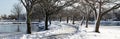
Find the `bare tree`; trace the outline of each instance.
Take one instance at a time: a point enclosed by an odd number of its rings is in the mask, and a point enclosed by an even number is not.
[[[86,28],[88,28],[88,25],[89,17],[92,11],[91,7],[87,6],[87,4],[82,1],[78,3],[81,4],[77,7],[73,7],[76,8],[80,13],[80,15],[81,13],[83,17],[83,21],[82,19],[81,26],[83,23],[85,19],[86,21]]]
[[[24,6],[26,10],[27,16],[27,22],[26,20],[27,26],[27,34],[31,34],[31,20],[30,16],[31,16],[34,5],[37,3],[37,0],[20,0],[20,1]],[[38,1],[39,1],[40,0],[38,0]]]
[[[89,0],[85,0],[88,4],[95,12],[96,13],[98,13],[96,15],[96,21],[97,19],[96,23],[95,32],[101,33],[99,31],[100,21],[104,15],[111,11],[115,9],[118,9],[120,6],[120,4],[112,3],[114,4],[115,4],[113,7],[107,10],[103,11],[102,7],[103,8],[102,6],[106,4],[107,3],[111,3],[111,2],[108,1],[110,0],[94,0],[91,4]],[[98,11],[100,12],[97,12],[97,11],[97,9],[100,9]],[[96,5],[96,3],[97,3],[97,4]],[[97,6],[97,7],[96,8],[96,6]]]
[[[21,8],[20,4],[15,4],[14,3],[13,8],[11,11],[14,15],[18,22],[19,22],[20,18],[20,14],[22,13],[22,6]],[[19,24],[18,27],[17,32],[21,31],[19,29]]]
[[[13,8],[11,11],[16,17],[19,22],[20,19],[20,15],[22,12],[22,6],[21,8],[20,4],[15,4],[14,3]]]
[[[48,19],[51,15],[56,14],[58,14],[59,11],[68,6],[70,6],[79,1],[77,0],[43,0],[38,3],[42,6],[40,7],[44,9],[42,9],[45,14],[45,27],[46,25],[45,30],[48,30],[48,20],[50,19]]]

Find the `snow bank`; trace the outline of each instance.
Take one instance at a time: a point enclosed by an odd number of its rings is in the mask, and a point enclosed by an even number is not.
[[[86,39],[120,39],[120,34],[119,36],[120,32],[119,29],[120,31],[120,26],[100,26],[100,33],[96,33],[95,34],[93,25],[89,25],[91,26],[87,29],[86,28],[87,32]]]
[[[35,32],[29,35],[25,35],[20,39],[37,39],[35,38],[44,39],[42,38],[47,39],[51,38],[54,39],[54,38],[61,39],[70,38],[70,36],[73,35],[71,34],[76,32],[76,29],[67,25],[63,23],[64,24],[61,23],[55,22],[50,26],[49,27],[50,30],[38,32]]]

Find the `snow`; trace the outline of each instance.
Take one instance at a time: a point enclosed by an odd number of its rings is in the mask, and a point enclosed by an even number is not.
[[[117,1],[113,3],[120,4],[120,1]]]
[[[39,38],[39,39],[55,39],[56,37],[57,39],[70,39],[71,37],[74,38],[75,35],[77,37],[77,36],[81,36],[76,34],[77,33],[79,34],[78,32],[82,32],[77,28],[77,26],[70,25],[64,22],[61,23],[56,21],[55,22],[52,22],[51,26],[49,26],[49,28],[50,30],[46,30],[46,31],[40,31],[40,32],[32,32],[32,34],[20,34],[19,33],[17,35],[11,34],[11,33],[7,33],[11,35],[0,36],[0,39],[16,39],[17,38],[17,39],[36,39]],[[4,35],[4,34],[1,34],[1,35]],[[76,35],[75,34],[76,34]],[[12,36],[11,36],[12,35]],[[77,38],[76,38],[77,39]]]
[[[67,1],[58,1],[54,4],[58,6],[63,6],[66,2]]]
[[[52,23],[49,27],[50,30],[43,31],[37,32],[32,32],[32,34],[24,34],[20,32],[10,33],[1,33],[0,35],[0,39],[119,39],[120,38],[120,34],[119,36],[120,32],[119,29],[120,31],[120,26],[100,26],[100,33],[95,33],[94,30],[95,26],[93,25],[89,25],[89,28],[85,28],[85,25],[80,26],[82,25],[80,25],[80,21],[75,21],[75,24],[73,25],[71,20],[69,23],[66,23],[66,21],[59,22],[57,21],[52,21]],[[43,24],[45,23],[41,23],[39,24]]]
[[[86,39],[120,39],[120,34],[119,36],[120,32],[119,29],[120,31],[120,26],[100,26],[100,33],[96,33],[95,34],[93,25],[88,25],[90,26],[87,30],[86,28],[87,33],[86,37],[85,35]]]
[[[55,39],[56,37],[57,39],[68,39],[68,38],[71,38],[71,37],[78,36],[76,33],[78,31],[79,31],[77,27],[65,23],[58,23],[58,22],[55,22],[49,27],[51,29],[47,31],[35,32],[35,33],[33,33],[31,35],[25,35],[22,37],[22,39],[29,39],[29,38],[33,39],[33,38],[42,38],[42,39],[49,39],[49,38]],[[76,34],[76,35],[72,36],[73,34]],[[53,26],[55,29],[53,29]],[[56,26],[58,26],[57,28]],[[55,26],[55,25],[57,25]],[[80,36],[80,35],[79,35]],[[28,36],[28,37],[27,37]],[[76,39],[77,39],[77,38]]]

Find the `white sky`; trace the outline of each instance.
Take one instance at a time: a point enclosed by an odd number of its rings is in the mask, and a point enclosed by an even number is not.
[[[8,15],[11,14],[11,9],[12,9],[14,4],[19,2],[19,0],[0,0],[0,15],[4,15],[4,14]]]

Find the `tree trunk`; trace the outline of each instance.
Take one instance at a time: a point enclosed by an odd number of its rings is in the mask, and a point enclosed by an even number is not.
[[[99,5],[99,14],[98,14],[96,23],[95,32],[96,32],[100,33],[99,29],[100,25],[100,20],[102,19],[101,8],[102,4],[101,0],[100,0]]]
[[[60,23],[62,19],[61,15],[59,21],[60,19]]]
[[[88,23],[89,17],[87,15],[86,22],[86,28],[88,28]]]
[[[45,19],[45,30],[48,30],[48,16],[46,14]]]
[[[82,25],[84,23],[85,17],[83,17],[81,24]]]
[[[86,18],[86,28],[88,28],[88,25],[89,17],[91,13],[92,12],[88,13],[88,14]]]
[[[76,24],[74,22],[75,20],[73,15],[73,20],[72,24]]]
[[[51,18],[49,16],[49,23],[51,26]]]
[[[31,16],[27,15],[27,34],[31,34],[31,28],[30,17]]]
[[[99,29],[100,25],[100,22],[102,18],[103,17],[99,15],[97,18],[96,24],[95,31],[96,32],[100,33]]]
[[[69,21],[69,17],[67,17],[67,24]]]
[[[40,17],[38,22],[42,22],[41,21]]]

